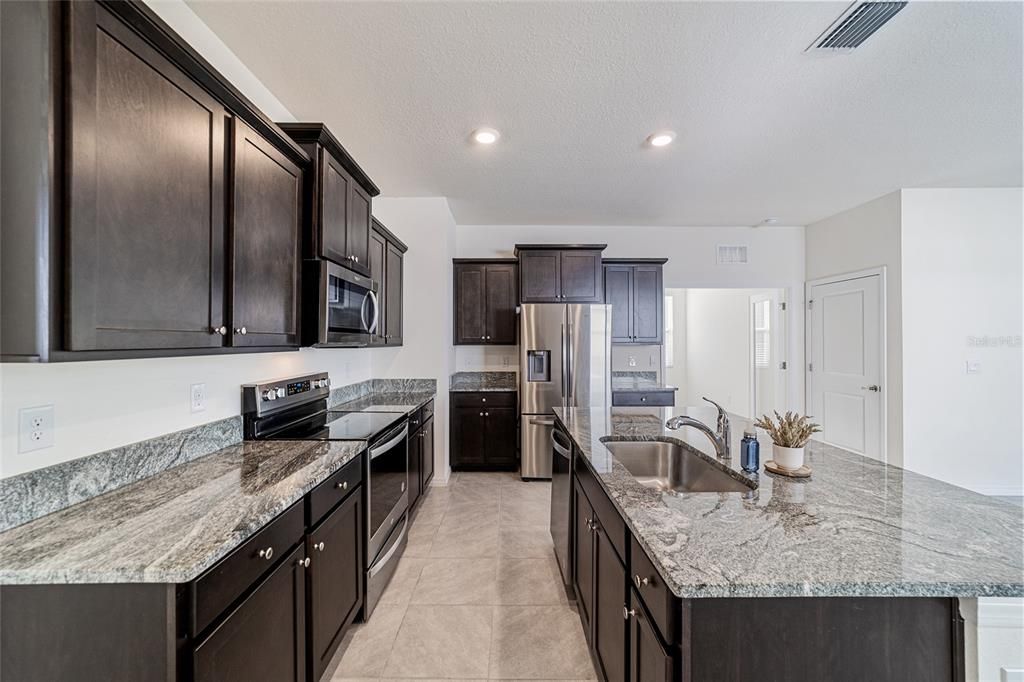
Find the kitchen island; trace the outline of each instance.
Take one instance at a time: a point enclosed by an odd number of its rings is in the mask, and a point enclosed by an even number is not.
[[[771,443],[763,440],[760,474],[748,475],[739,469],[738,458],[718,460],[706,436],[691,428],[669,432],[663,424],[678,409],[555,409],[558,425],[573,443],[574,494],[571,513],[584,515],[574,526],[572,583],[599,668],[608,679],[620,679],[619,668],[629,668],[634,679],[728,680],[911,679],[963,679],[963,627],[957,597],[1024,596],[1021,514],[1015,506],[817,442],[807,446],[811,478],[795,479],[764,473],[763,462],[771,457]],[[605,445],[607,441],[659,440],[677,444],[742,485],[740,492],[667,493],[641,484]],[[713,426],[715,410],[693,410],[690,414]],[[732,450],[736,453],[744,422],[734,419]],[[610,611],[626,623],[629,636],[620,636]],[[632,585],[618,590],[615,575],[619,569]],[[593,570],[588,570],[589,553],[594,553]]]

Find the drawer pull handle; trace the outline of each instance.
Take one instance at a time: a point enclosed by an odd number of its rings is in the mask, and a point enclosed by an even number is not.
[[[344,491],[348,489],[348,481],[341,481],[336,484],[336,488]]]
[[[638,588],[649,585],[650,583],[650,578],[646,577],[642,578],[638,573],[634,577],[634,582]]]
[[[323,552],[325,548],[325,543],[322,541],[315,545],[315,546],[318,551]]]
[[[636,617],[636,610],[627,608],[624,604],[623,609],[623,614],[624,620],[628,620],[632,617]]]
[[[258,555],[261,558],[268,560],[272,558],[274,552],[272,547],[267,547],[267,548],[259,550]]]

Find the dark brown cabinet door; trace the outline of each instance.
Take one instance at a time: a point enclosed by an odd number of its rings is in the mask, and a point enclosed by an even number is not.
[[[354,181],[331,154],[321,147],[317,147],[316,153],[320,155],[320,205],[319,230],[320,256],[341,264],[349,265],[347,241],[349,214],[349,203]]]
[[[484,453],[485,449],[485,436],[483,408],[469,407],[454,407],[451,413],[451,452],[453,468],[471,468],[485,465]]]
[[[662,280],[662,266],[637,265],[633,267],[632,326],[632,339],[635,343],[662,344],[664,324],[663,316],[664,300],[664,292]]]
[[[362,542],[363,530],[361,493],[351,494],[307,536],[310,565],[308,570],[311,680],[318,680],[323,673],[347,628],[355,618],[363,602],[363,549]]]
[[[422,486],[422,466],[423,448],[422,443],[421,430],[417,430],[410,437],[408,441],[408,502],[410,509],[417,503],[421,494]]]
[[[245,680],[255,682],[304,682],[306,675],[305,569],[303,565],[306,556],[305,547],[299,546],[193,651],[194,678],[196,682],[221,682],[225,680]]]
[[[603,679],[609,682],[624,682],[627,672],[627,622],[623,616],[628,600],[626,571],[603,528],[599,525],[593,534],[594,542],[594,598],[591,616],[593,631],[593,647],[603,672]]]
[[[434,419],[430,418],[425,423],[421,430],[422,448],[422,458],[421,456],[422,467],[421,480],[422,478],[421,492],[425,491],[434,474]]]
[[[394,244],[388,241],[385,266],[385,290],[386,300],[384,304],[384,312],[386,316],[386,325],[387,345],[402,345],[403,341],[403,252]]]
[[[386,238],[375,230],[371,230],[369,253],[370,277],[378,286],[377,294],[378,304],[378,322],[376,333],[371,336],[370,345],[382,345],[386,344],[387,324],[387,315],[386,311],[387,291],[385,276],[386,270],[385,266],[387,251],[387,243]]]
[[[665,650],[655,630],[653,622],[649,619],[641,601],[635,591],[631,589],[630,594],[631,599],[628,626],[629,631],[630,673],[629,679],[633,682],[670,682],[674,680],[673,671],[673,659]]]
[[[486,328],[485,266],[481,264],[455,264],[455,344],[486,344],[487,326]]]
[[[605,303],[612,306],[612,343],[630,343],[633,335],[633,268],[629,266],[616,266],[604,266],[605,286]]]
[[[369,244],[371,225],[371,196],[354,181],[350,183],[351,191],[349,198],[349,216],[347,234],[347,248],[350,261],[346,264],[351,268],[367,275],[369,274]]]
[[[100,4],[82,2],[65,6],[69,16],[67,122],[67,321],[65,345],[68,350],[213,348],[222,346],[225,338],[215,331],[226,323],[223,306],[225,230],[225,109]]]
[[[299,341],[299,244],[301,220],[301,170],[249,126],[236,119],[232,160],[233,202],[231,254],[232,271],[231,310],[232,323],[229,330],[234,346],[297,346]]]
[[[603,268],[601,258],[601,252],[597,250],[576,249],[560,251],[559,275],[561,300],[568,302],[582,303],[587,302],[599,303],[603,301]]]
[[[485,302],[484,306],[486,320],[485,327],[488,344],[516,344],[517,298],[517,270],[514,264],[487,264],[485,268]]]
[[[517,425],[518,409],[510,407],[485,407],[484,412],[484,425],[486,433],[485,444],[485,458],[488,468],[514,468],[517,462],[517,446],[518,430]]]
[[[528,303],[559,302],[561,298],[560,252],[556,250],[521,251],[519,257],[521,302]]]
[[[584,628],[585,635],[588,643],[592,643],[592,620],[594,593],[594,513],[580,486],[574,482],[575,489],[573,519],[574,526],[573,555],[573,585],[577,599],[577,606]]]

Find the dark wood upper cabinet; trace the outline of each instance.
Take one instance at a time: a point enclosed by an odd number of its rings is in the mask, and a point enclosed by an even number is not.
[[[604,259],[605,284],[605,302],[612,305],[612,343],[659,344],[663,342],[664,310],[663,266],[668,259]]]
[[[360,491],[351,494],[307,536],[309,563],[308,577],[310,624],[310,680],[319,680],[323,674],[349,625],[353,622],[363,603],[363,528],[362,495]]]
[[[527,303],[564,302],[569,303],[600,303],[604,301],[604,273],[602,265],[601,253],[607,245],[575,245],[519,244],[514,248],[519,262],[520,284],[520,302]]]
[[[278,125],[313,159],[315,167],[310,175],[313,179],[305,193],[306,221],[303,255],[307,258],[326,258],[366,276],[370,275],[370,237],[372,213],[372,198],[380,193],[378,188],[323,123],[302,123],[278,123]]]
[[[387,244],[387,251],[385,261],[385,290],[387,298],[384,305],[385,317],[385,333],[386,345],[393,346],[399,346],[403,344],[404,313],[403,308],[404,264],[405,246],[389,240]]]
[[[518,273],[516,261],[511,259],[487,259],[481,260],[457,259],[453,262],[454,280],[454,344],[459,345],[513,345],[517,343],[517,331]]]
[[[228,323],[224,315],[225,185],[225,107],[102,6],[82,1],[63,6],[69,15],[67,151],[67,317],[66,350],[218,348],[225,340],[216,330]]]
[[[1,327],[39,330],[31,335],[4,335],[20,342],[4,348],[4,356],[48,361],[127,358],[236,352],[258,347],[296,347],[298,232],[293,234],[301,177],[311,161],[304,151],[201,57],[142,2],[55,2],[36,41],[51,50],[52,61],[23,59],[20,78],[47,83],[47,102],[35,101],[36,110],[53,113],[18,132],[28,140],[15,152],[42,177],[35,183],[50,195],[37,197],[34,209],[20,199],[19,220],[6,225],[5,258],[32,265],[2,269],[3,290],[47,291],[46,305],[5,309]],[[27,150],[59,150],[41,167]],[[235,336],[233,321],[256,333]]]
[[[236,120],[232,160],[232,172],[234,193],[231,238],[231,323],[229,332],[234,346],[297,346],[299,342],[299,252],[302,206],[302,171],[248,125]]]

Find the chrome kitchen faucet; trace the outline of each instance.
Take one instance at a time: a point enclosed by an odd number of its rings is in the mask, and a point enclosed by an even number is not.
[[[712,431],[710,427],[698,420],[688,416],[676,416],[666,421],[666,428],[676,430],[686,426],[694,427],[706,435],[712,442],[715,448],[716,456],[720,459],[730,459],[730,424],[726,411],[717,403],[703,396],[703,399],[716,407],[718,411],[717,420],[717,431]]]

